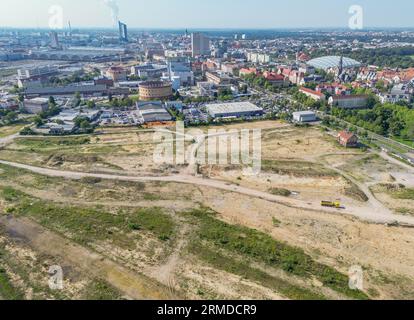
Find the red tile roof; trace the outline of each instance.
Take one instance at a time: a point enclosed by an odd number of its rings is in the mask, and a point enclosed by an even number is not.
[[[321,93],[308,88],[302,87],[300,89],[301,92],[306,92],[310,94],[316,95],[317,96],[322,97],[325,95]]]
[[[346,141],[348,141],[354,137],[355,137],[355,134],[351,132],[345,130],[340,132],[339,131],[338,137]]]

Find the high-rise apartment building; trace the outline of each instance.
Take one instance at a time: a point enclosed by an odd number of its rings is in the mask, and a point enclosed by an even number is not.
[[[193,57],[205,55],[209,55],[211,53],[210,48],[210,40],[208,37],[201,33],[192,33],[192,55]]]

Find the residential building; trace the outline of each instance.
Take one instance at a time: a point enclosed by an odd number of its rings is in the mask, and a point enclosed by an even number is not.
[[[264,78],[271,84],[275,87],[287,87],[289,86],[289,82],[287,78],[285,76],[272,72],[264,72],[263,75]]]
[[[247,76],[253,74],[257,75],[259,74],[257,69],[255,68],[242,68],[241,70],[240,68],[239,75],[240,77]]]
[[[337,138],[339,143],[343,146],[347,148],[350,147],[357,147],[358,145],[358,139],[356,135],[350,132],[346,131],[342,131],[338,133],[338,137]]]
[[[127,79],[127,74],[125,69],[121,67],[117,66],[111,66],[106,72],[106,77],[111,79],[115,82],[128,80]]]
[[[363,108],[367,106],[368,99],[369,95],[336,95],[329,98],[329,104],[331,107],[335,107],[347,109],[359,108]]]
[[[304,94],[312,99],[316,101],[324,101],[326,100],[326,96],[322,93],[308,88],[303,87],[299,89],[299,92]]]
[[[201,33],[192,33],[191,37],[192,47],[192,55],[193,57],[210,55],[211,54],[210,45],[210,40],[208,37]]]
[[[213,84],[218,86],[225,85],[230,85],[232,81],[232,78],[227,75],[227,74],[215,72],[206,72],[206,77],[207,81],[213,83]]]
[[[248,53],[247,54],[247,60],[250,62],[257,64],[266,64],[270,63],[271,59],[270,55],[263,53],[254,52],[250,52]]]
[[[405,101],[403,102],[411,103],[413,95],[412,92],[406,84],[398,84],[393,87],[390,93],[379,93],[378,96],[382,104],[383,103],[396,103],[400,101]]]

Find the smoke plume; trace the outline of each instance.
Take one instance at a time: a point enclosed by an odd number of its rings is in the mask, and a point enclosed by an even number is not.
[[[109,7],[111,11],[112,21],[113,19],[113,24],[115,27],[118,23],[119,19],[119,8],[118,4],[116,0],[103,0],[104,4]]]

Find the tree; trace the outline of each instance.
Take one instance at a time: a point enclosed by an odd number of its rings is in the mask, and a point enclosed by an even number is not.
[[[55,106],[56,104],[55,98],[52,96],[50,96],[49,99],[49,106]]]
[[[5,117],[5,121],[10,124],[14,123],[17,119],[18,116],[17,113],[12,111],[13,112],[8,112],[6,116]]]
[[[35,123],[36,127],[39,127],[43,125],[43,119],[38,115],[34,118],[33,122]]]
[[[88,101],[87,102],[87,107],[90,108],[91,108],[91,109],[96,107],[96,104],[94,100],[90,100]]]

